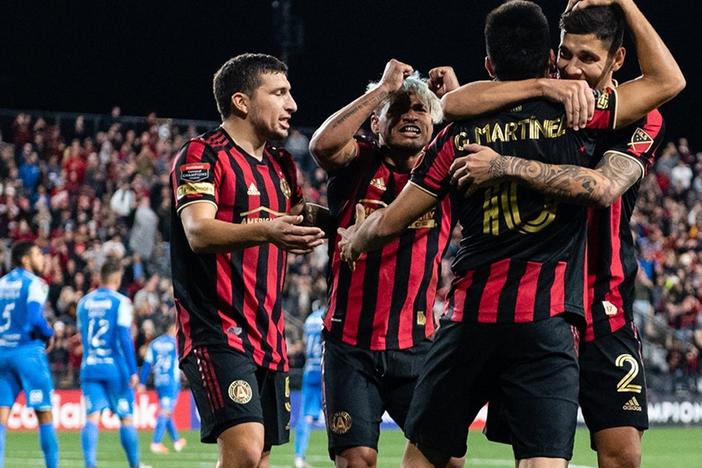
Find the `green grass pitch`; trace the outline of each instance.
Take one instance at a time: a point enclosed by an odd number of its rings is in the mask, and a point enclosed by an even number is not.
[[[646,433],[643,444],[643,468],[687,468],[702,467],[702,428],[654,428]],[[213,467],[216,459],[216,446],[199,444],[198,432],[183,432],[189,443],[183,452],[164,455],[152,455],[148,449],[151,436],[149,432],[140,432],[140,445],[143,462],[159,468]],[[9,468],[31,466],[37,468],[43,466],[43,459],[38,446],[38,435],[31,432],[7,432],[5,466]],[[490,443],[478,432],[472,432],[469,439],[470,449],[467,467],[513,467],[511,449],[507,446]],[[126,459],[120,445],[117,432],[102,432],[98,449],[98,467],[103,468],[126,467]],[[381,434],[379,468],[399,467],[405,441],[400,431],[386,431]],[[61,467],[82,467],[82,457],[79,432],[60,432]],[[597,467],[595,455],[589,448],[589,438],[586,430],[578,429],[575,452],[571,468]],[[331,467],[326,450],[326,435],[321,431],[313,431],[307,461],[314,467]],[[291,467],[293,458],[293,443],[274,448],[271,458],[271,468]],[[166,436],[167,446],[172,447]]]

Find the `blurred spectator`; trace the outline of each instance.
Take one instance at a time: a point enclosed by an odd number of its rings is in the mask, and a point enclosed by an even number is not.
[[[150,207],[150,199],[144,195],[140,200],[135,213],[135,217],[129,241],[129,246],[132,251],[139,253],[140,257],[148,260],[152,255],[154,248],[156,231],[158,226],[158,218],[156,214]]]

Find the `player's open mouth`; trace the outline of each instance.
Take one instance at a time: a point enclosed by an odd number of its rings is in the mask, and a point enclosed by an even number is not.
[[[290,122],[289,124],[290,119],[289,117],[287,118],[283,118],[279,119],[280,124],[286,129],[290,127]]]
[[[411,136],[419,135],[421,134],[421,130],[418,126],[412,125],[405,125],[399,129],[399,132],[406,135],[413,135]]]

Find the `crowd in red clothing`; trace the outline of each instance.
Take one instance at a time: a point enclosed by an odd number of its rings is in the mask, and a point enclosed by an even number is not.
[[[22,112],[0,122],[0,274],[9,271],[9,246],[16,240],[33,240],[44,250],[48,260],[42,276],[51,285],[46,313],[56,332],[56,344],[49,357],[59,386],[75,386],[81,351],[75,325],[75,306],[80,297],[98,284],[97,271],[106,255],[118,255],[126,266],[123,288],[135,304],[134,336],[140,355],[147,343],[161,332],[172,317],[172,288],[169,278],[169,230],[170,202],[168,174],[172,157],[186,140],[208,129],[157,118],[153,113],[144,119],[124,118],[117,106],[110,115],[97,118],[51,114],[36,117]],[[638,324],[646,340],[645,354],[650,376],[649,383],[664,390],[701,392],[702,310],[700,299],[702,276],[702,153],[692,152],[685,138],[664,147],[651,173],[642,184],[639,201],[632,223],[638,247],[641,267],[636,292],[635,311]],[[288,320],[289,349],[292,367],[302,364],[301,323],[317,301],[323,303],[326,291],[327,246],[322,246],[307,256],[291,256],[284,305]],[[284,144],[296,159],[305,199],[326,205],[326,176],[307,153],[309,132],[294,130]],[[443,287],[449,284],[449,264],[457,245],[453,241],[443,263]]]

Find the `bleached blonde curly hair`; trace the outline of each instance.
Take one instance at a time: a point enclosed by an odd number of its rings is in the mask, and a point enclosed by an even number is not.
[[[440,124],[443,120],[443,113],[440,99],[429,88],[427,84],[427,79],[421,78],[419,72],[415,71],[404,80],[401,88],[388,96],[379,104],[375,110],[376,114],[380,115],[386,112],[394,97],[400,94],[414,94],[429,110],[433,124]],[[379,86],[379,82],[370,82],[367,87],[367,92]]]

